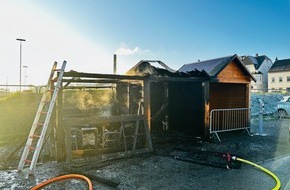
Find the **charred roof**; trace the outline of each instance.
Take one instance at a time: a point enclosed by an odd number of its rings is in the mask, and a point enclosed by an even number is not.
[[[236,54],[235,55],[218,58],[204,61],[200,61],[193,63],[183,65],[178,71],[180,72],[189,73],[193,71],[198,71],[202,72],[203,71],[209,75],[211,77],[217,77],[217,76],[227,65],[233,61],[236,62],[241,69],[244,73],[244,74],[250,76],[255,82],[255,79],[249,71],[244,65]]]
[[[210,77],[206,72],[197,70],[193,70],[188,72],[184,72],[176,71],[172,69],[165,64],[161,61],[151,60],[142,60],[133,67],[128,71],[124,74],[128,75],[143,76],[147,76],[149,75],[155,77],[195,77],[208,78]],[[158,63],[158,65],[157,66],[153,66],[152,64],[149,63]]]

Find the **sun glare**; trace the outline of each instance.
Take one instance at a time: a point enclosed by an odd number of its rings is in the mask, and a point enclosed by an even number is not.
[[[27,80],[31,83],[37,83],[42,84],[46,83],[51,67],[54,61],[61,62],[65,60],[68,62],[67,69],[75,70],[83,72],[112,73],[112,54],[108,53],[101,43],[97,43],[88,39],[71,26],[64,23],[58,18],[48,12],[43,12],[33,5],[28,3],[12,4],[14,3],[6,2],[0,6],[0,21],[2,29],[0,39],[0,50],[1,48],[0,60],[1,68],[5,68],[5,70],[1,69],[0,74],[0,83],[18,84],[19,78],[19,45],[15,38],[23,38],[27,40],[23,43],[22,63],[27,66]]]

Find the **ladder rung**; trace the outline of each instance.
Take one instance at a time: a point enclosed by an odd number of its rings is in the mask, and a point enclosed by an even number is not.
[[[134,135],[136,134],[124,136],[127,138],[130,137],[135,137],[145,135],[145,133],[137,133],[139,134]]]
[[[27,148],[30,150],[35,150],[36,148],[35,147],[31,147],[31,146]]]
[[[105,142],[116,142],[118,140],[105,140]]]
[[[23,163],[24,161],[26,165],[30,165],[29,174],[33,174],[33,169],[35,166],[39,157],[39,154],[42,148],[44,141],[44,137],[50,122],[53,110],[54,105],[57,99],[58,92],[62,86],[62,79],[64,74],[66,62],[65,60],[61,69],[56,69],[57,63],[55,62],[51,71],[50,78],[49,76],[48,82],[45,89],[40,103],[31,129],[30,134],[28,138],[35,138],[33,139],[28,139],[24,148],[18,168],[22,171],[24,164]],[[35,132],[36,128],[38,129],[42,128],[41,133]],[[59,73],[54,73],[57,71]],[[45,116],[45,120],[43,120]],[[37,144],[35,144],[36,142],[37,140]],[[32,160],[31,158],[32,155]]]
[[[40,135],[39,135],[33,134],[35,135],[31,135],[30,138],[40,138]]]
[[[51,81],[56,82],[57,82],[58,78],[53,78],[55,79],[51,79]]]

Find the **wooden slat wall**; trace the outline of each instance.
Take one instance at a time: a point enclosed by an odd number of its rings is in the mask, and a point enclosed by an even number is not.
[[[251,79],[250,76],[246,76],[241,69],[235,62],[232,62],[226,66],[218,75],[217,78],[219,82],[228,83],[241,83],[246,84],[250,83]]]
[[[215,109],[239,108],[247,108],[248,106],[248,98],[246,93],[248,92],[246,84],[241,84],[221,83],[211,83],[210,86],[210,110]]]
[[[239,108],[249,108],[249,86],[251,80],[250,76],[245,75],[245,74],[239,65],[235,62],[231,62],[218,74],[217,78],[219,82],[217,83],[210,83],[210,110],[215,109]]]

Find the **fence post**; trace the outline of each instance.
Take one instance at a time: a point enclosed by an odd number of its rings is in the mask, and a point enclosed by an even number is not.
[[[259,100],[259,106],[260,104],[259,109],[259,133],[258,135],[262,136],[266,136],[266,134],[264,134],[263,127],[263,118],[264,108],[264,104],[262,100],[261,99],[257,99]]]

